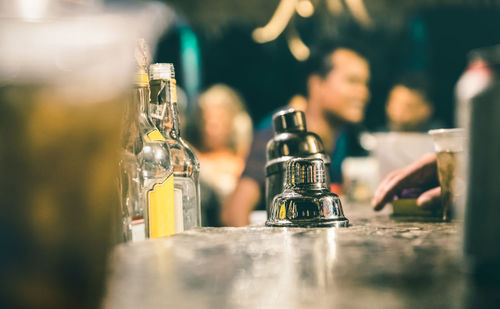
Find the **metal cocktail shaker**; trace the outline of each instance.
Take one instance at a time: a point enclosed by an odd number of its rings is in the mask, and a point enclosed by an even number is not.
[[[316,134],[306,131],[305,114],[301,111],[297,111],[293,109],[289,109],[278,112],[273,115],[273,125],[275,134],[273,138],[268,142],[266,152],[267,161],[266,166],[266,189],[265,187],[267,216],[270,217],[270,208],[273,198],[283,191],[287,162],[291,159],[296,157],[309,158],[318,158],[322,159],[326,166],[326,175],[327,183],[330,184],[329,170],[330,160],[324,151],[323,145],[320,139]]]
[[[465,128],[467,141],[466,148],[468,155],[466,159],[465,176],[467,183],[465,210],[464,251],[467,264],[472,274],[481,281],[487,281],[491,280],[500,281],[500,248],[499,244],[500,228],[500,131],[500,46],[472,51],[469,66],[457,84],[458,120],[459,124]]]

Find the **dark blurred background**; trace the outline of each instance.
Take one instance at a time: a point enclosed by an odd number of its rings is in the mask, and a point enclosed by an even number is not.
[[[186,90],[191,105],[196,103],[196,94],[212,84],[221,82],[233,87],[242,94],[255,125],[277,107],[285,105],[292,96],[303,91],[304,80],[301,71],[303,62],[296,59],[289,48],[290,34],[296,35],[309,47],[325,37],[339,39],[348,38],[362,43],[368,49],[372,73],[371,86],[372,96],[364,123],[367,129],[375,129],[385,122],[384,106],[388,90],[397,76],[407,71],[427,73],[431,81],[435,106],[435,117],[446,126],[454,126],[454,85],[467,64],[467,54],[471,49],[500,43],[500,36],[496,35],[500,25],[500,3],[496,1],[449,1],[331,0],[301,0],[312,4],[313,12],[310,17],[303,17],[295,11],[284,31],[273,41],[258,44],[252,37],[252,32],[257,28],[266,25],[280,3],[280,0],[170,0],[165,2],[175,8],[179,15],[177,23],[161,40],[157,50],[155,61],[176,63],[178,84]]]

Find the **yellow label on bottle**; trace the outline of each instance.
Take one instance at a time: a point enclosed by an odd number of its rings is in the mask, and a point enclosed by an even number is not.
[[[148,193],[149,224],[149,232],[150,238],[157,238],[175,234],[175,220],[174,197],[174,184],[173,175],[170,175],[163,183],[154,185],[152,189]]]
[[[157,129],[148,133],[147,136],[151,141],[165,141],[165,139],[161,133]]]

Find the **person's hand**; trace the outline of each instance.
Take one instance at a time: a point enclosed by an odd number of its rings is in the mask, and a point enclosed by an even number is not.
[[[376,191],[372,200],[371,204],[374,210],[379,211],[389,202],[393,200],[394,196],[400,193],[403,189],[418,188],[425,190],[417,199],[417,205],[423,207],[431,207],[440,205],[441,199],[441,189],[438,185],[437,168],[436,154],[427,154],[415,162],[408,166],[392,172],[381,182]]]

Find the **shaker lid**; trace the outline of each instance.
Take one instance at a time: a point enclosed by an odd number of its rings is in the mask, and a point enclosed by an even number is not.
[[[293,109],[288,109],[277,112],[273,116],[273,125],[275,133],[292,132],[302,131],[306,131],[305,116],[304,112]]]

